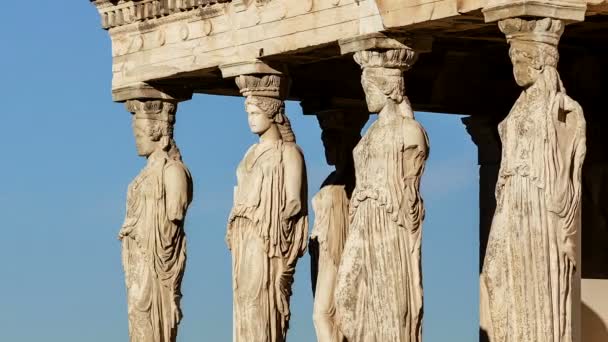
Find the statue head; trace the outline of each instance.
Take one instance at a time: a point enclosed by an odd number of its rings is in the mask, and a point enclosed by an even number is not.
[[[173,139],[173,129],[175,118],[176,105],[170,102],[155,100],[146,101],[132,100],[127,102],[127,108],[133,114],[132,123],[138,155],[147,157],[157,151],[165,151],[170,154],[179,156],[179,152]]]
[[[366,97],[366,101],[368,106],[368,110],[372,113],[378,113],[389,103],[399,104],[403,102],[405,90],[403,77],[401,71],[397,69],[379,68],[367,68],[363,70],[361,81]]]
[[[155,120],[136,118],[134,115],[133,120],[133,127],[138,155],[147,157],[157,150],[167,150],[170,145],[171,137],[170,129],[171,129],[167,123]]]
[[[248,116],[248,120],[251,131],[256,134],[261,136],[270,129],[276,126],[284,142],[295,142],[295,138],[288,118],[285,112],[285,105],[283,99],[286,97],[288,88],[288,81],[279,75],[241,75],[236,78],[236,83],[243,95],[246,96],[245,107]]]
[[[369,111],[373,113],[379,113],[388,103],[401,104],[404,100],[405,89],[404,85],[403,72],[411,67],[417,58],[417,54],[411,49],[405,47],[400,49],[378,50],[366,50],[355,53],[354,59],[363,68],[362,79],[362,85],[365,92]]]
[[[499,27],[506,36],[510,46],[509,55],[513,65],[513,71],[516,82],[520,86],[526,88],[534,84],[547,69],[556,69],[559,57],[557,46],[564,29],[561,21],[549,18],[528,21],[522,19],[516,18],[504,20],[499,23]]]
[[[282,121],[282,117],[284,114],[284,105],[283,101],[271,98],[258,96],[248,96],[245,102],[245,108],[248,115],[248,122],[251,130],[254,134],[261,135]]]

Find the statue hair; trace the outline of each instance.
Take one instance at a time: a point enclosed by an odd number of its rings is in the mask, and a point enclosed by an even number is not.
[[[285,112],[285,104],[283,100],[268,97],[254,96],[249,96],[246,100],[246,105],[250,104],[256,106],[265,113],[266,113],[268,118],[272,120],[276,124],[281,135],[282,142],[286,142],[295,143],[296,140],[289,120]]]
[[[374,75],[368,74],[364,75],[364,79],[374,85],[384,94],[393,101],[398,104],[404,101],[405,87],[404,80],[402,76],[390,75]]]
[[[539,71],[539,77],[537,81],[539,87],[544,91],[551,93],[565,92],[564,86],[558,71],[557,70],[557,66],[559,59],[559,54],[557,48],[554,46],[549,44],[537,42],[533,43],[513,41],[509,52],[513,60],[515,53],[522,52],[527,54],[523,58],[529,59],[529,62],[533,68]]]
[[[380,68],[366,68],[362,76],[362,81],[367,82],[375,86],[389,99],[393,101],[397,106],[401,115],[406,118],[414,118],[414,114],[409,100],[405,95],[405,80],[400,72],[395,73],[394,69]]]
[[[164,137],[168,137],[169,141],[168,145],[163,147],[163,148],[168,154],[170,158],[174,160],[181,161],[182,159],[181,153],[173,137],[173,123],[171,122],[156,120],[148,120],[149,124],[147,133],[153,141],[160,141]]]

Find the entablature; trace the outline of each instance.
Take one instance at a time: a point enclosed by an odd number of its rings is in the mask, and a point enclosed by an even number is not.
[[[98,0],[92,2],[98,7],[112,40],[113,72],[112,90],[116,101],[125,101],[132,90],[143,84],[181,89],[187,92],[227,95],[239,95],[230,76],[222,75],[220,66],[258,60],[285,70],[294,81],[290,99],[302,100],[327,96],[358,102],[363,96],[359,82],[360,73],[351,56],[341,54],[339,41],[379,32],[391,35],[404,35],[433,41],[432,48],[426,48],[416,67],[407,74],[406,82],[417,85],[408,89],[414,107],[419,110],[459,113],[479,112],[479,97],[467,94],[483,95],[496,92],[505,94],[503,113],[512,104],[511,93],[515,94],[504,36],[482,11],[488,3],[482,0],[162,0],[116,1]],[[586,21],[569,26],[560,48],[568,50],[561,55],[566,59],[579,57],[581,48],[592,55],[605,56],[604,44],[597,44],[608,31],[607,1],[603,0],[588,0]],[[575,10],[584,7],[574,1],[569,8]],[[487,82],[492,82],[496,89],[488,89]]]

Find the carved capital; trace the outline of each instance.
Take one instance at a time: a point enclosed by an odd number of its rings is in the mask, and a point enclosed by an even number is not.
[[[401,72],[410,69],[417,60],[418,54],[412,49],[408,47],[403,48],[386,50],[377,51],[379,50],[366,50],[355,52],[354,57],[355,61],[364,69],[373,69],[380,68],[384,69],[395,70],[395,74],[401,74]],[[389,72],[385,70],[384,73]]]
[[[178,102],[174,100],[141,100],[137,99],[135,100],[129,100],[125,103],[127,110],[135,116],[135,118],[140,119],[152,120],[166,122],[173,124],[175,121],[175,115]]]
[[[482,116],[472,116],[461,119],[473,141],[477,145],[478,151],[478,165],[496,165],[500,163],[501,157],[501,144],[497,129],[498,123],[494,118]]]
[[[288,94],[289,86],[289,79],[280,75],[274,75],[241,75],[236,77],[235,81],[242,95],[246,97],[255,96],[268,97],[283,100],[285,100]]]
[[[560,39],[564,31],[564,26],[563,21],[556,19],[546,18],[535,20],[526,20],[519,18],[513,18],[502,20],[498,23],[499,28],[505,35],[510,44],[521,42],[542,43],[557,48]]]

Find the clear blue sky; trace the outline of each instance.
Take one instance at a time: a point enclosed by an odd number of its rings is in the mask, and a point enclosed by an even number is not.
[[[0,170],[1,271],[0,280],[0,342],[109,342],[128,341],[125,290],[117,234],[123,219],[127,186],[146,161],[136,156],[129,115],[122,105],[111,102],[111,61],[109,36],[101,28],[96,10],[87,0],[65,1],[8,1],[3,6],[0,64],[2,68],[0,91],[2,100],[0,145],[5,147]],[[230,207],[237,163],[256,138],[248,130],[242,98],[198,95],[179,108],[176,138],[195,179],[195,197],[187,217],[188,261],[183,287],[183,309],[185,317],[180,327],[179,342],[231,341],[231,313],[230,256],[224,244],[225,224]],[[426,342],[475,342],[478,329],[478,218],[476,151],[458,116],[418,113],[417,117],[427,129],[431,140],[431,154],[423,180],[422,190],[427,208],[423,237],[423,265],[425,293],[424,337]],[[307,161],[311,196],[330,171],[324,161],[319,129],[315,117],[303,116],[298,103],[292,102],[286,107]],[[312,310],[308,255],[299,261],[292,301],[293,311],[289,342],[316,342],[311,316]]]

